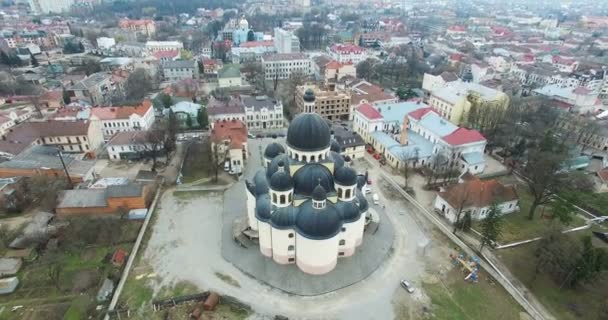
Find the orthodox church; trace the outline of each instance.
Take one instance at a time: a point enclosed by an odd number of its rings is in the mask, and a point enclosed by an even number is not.
[[[368,203],[362,191],[368,178],[358,174],[350,166],[351,158],[340,156],[340,148],[336,141],[332,139],[330,128],[324,119],[315,113],[300,113],[291,123],[287,131],[286,147],[275,142],[267,146],[264,152],[264,162],[265,168],[258,171],[251,181],[246,181],[247,193],[247,216],[250,230],[258,233],[260,250],[263,255],[271,258],[278,264],[296,264],[301,271],[311,274],[325,274],[334,269],[337,264],[338,258],[351,256],[362,242],[368,207]],[[305,103],[314,104],[314,92],[305,92]]]

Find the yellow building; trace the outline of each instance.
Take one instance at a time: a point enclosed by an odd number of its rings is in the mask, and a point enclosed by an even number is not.
[[[506,109],[509,103],[509,97],[504,93],[499,91],[479,84],[456,81],[448,84],[432,92],[431,93],[429,105],[439,113],[443,117],[453,123],[460,124],[462,123],[471,107],[472,103],[482,107],[498,107]]]
[[[304,85],[306,86],[298,86],[296,92],[296,102],[298,113],[308,112],[309,113],[317,113],[322,117],[329,120],[348,120],[350,115],[351,95],[349,91],[338,89],[332,85],[325,89],[320,88],[317,86]],[[306,100],[309,96],[313,97],[314,105],[306,106]]]

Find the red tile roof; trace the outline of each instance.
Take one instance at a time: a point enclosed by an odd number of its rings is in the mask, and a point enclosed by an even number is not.
[[[593,91],[587,88],[582,86],[577,88],[573,91],[576,94],[582,95],[586,95],[591,93]]]
[[[333,52],[338,52],[342,54],[350,54],[352,53],[359,54],[363,53],[364,49],[360,47],[355,45],[351,45],[347,44],[348,45],[340,44],[334,44],[331,48],[332,53]]]
[[[366,117],[366,118],[371,120],[382,119],[382,117],[381,113],[374,108],[369,104],[365,103],[366,104],[362,104],[357,107],[357,111],[358,111]]]
[[[419,120],[423,118],[421,117],[434,110],[430,107],[426,108],[421,108],[409,113],[408,115],[413,118]]]
[[[89,121],[46,121],[44,122],[26,122],[12,128],[9,131],[0,142],[0,151],[15,155],[19,154],[33,143],[33,142],[42,137],[71,136],[87,136],[90,123]]]
[[[101,120],[124,119],[128,119],[132,114],[136,114],[140,116],[144,116],[152,106],[151,101],[145,99],[140,106],[134,106],[112,107],[99,107],[91,108],[92,115],[96,116]]]
[[[226,140],[230,140],[230,145],[232,149],[241,149],[243,144],[247,142],[247,130],[246,126],[243,122],[236,120],[227,121],[223,120],[221,121],[216,121],[211,132],[211,139],[216,143],[218,143]]]
[[[180,50],[169,50],[167,51],[158,51],[153,54],[154,57],[158,59],[167,58],[174,58],[178,56],[180,52],[178,51]]]
[[[125,250],[121,249],[117,249],[114,253],[112,257],[112,264],[114,264],[116,266],[122,266],[124,263],[128,254]]]
[[[459,128],[450,134],[442,138],[445,142],[451,145],[461,145],[476,142],[483,141],[487,140],[476,130],[464,128]]]
[[[475,177],[460,184],[449,186],[446,191],[439,193],[439,196],[449,203],[453,208],[458,209],[464,202],[464,208],[474,207],[481,208],[486,207],[495,202],[498,204],[519,199],[515,186],[509,185],[505,186],[496,180],[482,180]]]
[[[272,40],[268,40],[266,41],[248,41],[241,44],[240,45],[239,47],[246,48],[258,47],[262,46],[266,47],[270,47],[274,46],[274,44]]]

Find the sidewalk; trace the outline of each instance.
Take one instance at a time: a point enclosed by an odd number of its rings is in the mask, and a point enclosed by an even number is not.
[[[402,189],[404,181],[403,176],[396,176],[385,167],[380,168],[382,176],[390,184],[394,186],[401,195],[418,209],[415,213],[423,216],[431,222],[449,238],[470,256],[478,256],[479,241],[465,234],[458,234],[458,237],[452,233],[452,228],[447,221],[441,219],[435,214],[428,210],[424,204],[429,204],[431,208],[434,197],[434,192],[422,190],[421,188],[415,188],[416,196],[416,200]],[[501,284],[526,311],[531,316],[535,319],[555,319],[521,282],[515,278],[501,262],[489,250],[484,249],[480,256],[486,260],[480,260],[481,267],[487,271],[497,282]],[[373,166],[378,168],[378,164],[366,154],[365,159]],[[412,178],[410,177],[410,187],[412,184]],[[395,182],[401,178],[401,183]]]

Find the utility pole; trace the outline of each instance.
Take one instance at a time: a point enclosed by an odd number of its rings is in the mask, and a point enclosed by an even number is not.
[[[73,185],[69,173],[65,164],[61,150],[58,153],[58,155],[60,159],[62,165],[66,176],[67,178],[68,185],[68,189],[73,189]]]

